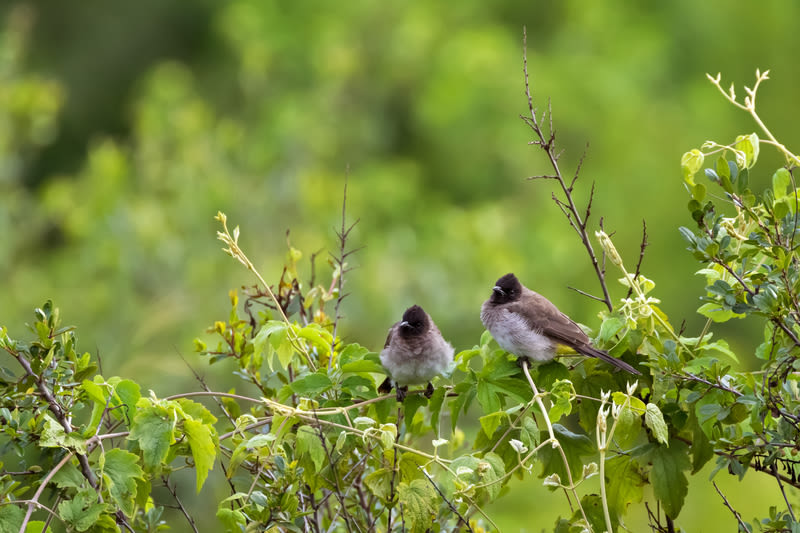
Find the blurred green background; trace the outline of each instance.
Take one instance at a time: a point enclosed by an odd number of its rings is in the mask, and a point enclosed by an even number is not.
[[[647,221],[650,245],[643,266],[672,321],[695,333],[701,322],[695,313],[703,281],[692,274],[699,267],[685,250],[676,227],[690,223],[678,162],[682,153],[709,139],[725,142],[756,129],[748,117],[723,100],[704,75],[722,71],[725,83],[752,84],[755,68],[771,69],[773,78],[760,92],[760,112],[781,141],[791,147],[800,144],[794,115],[785,111],[797,99],[797,26],[800,4],[787,0],[733,5],[725,1],[623,2],[539,1],[324,2],[142,0],[135,2],[42,0],[0,3],[0,322],[21,338],[33,307],[54,298],[67,322],[78,326],[83,349],[101,355],[104,374],[129,376],[162,395],[196,387],[179,353],[217,384],[232,383],[223,364],[211,371],[192,352],[192,339],[228,311],[227,290],[255,282],[248,272],[220,251],[213,215],[220,209],[243,231],[240,242],[268,280],[278,280],[286,251],[286,234],[306,256],[335,248],[343,185],[349,167],[348,215],[360,221],[349,244],[360,247],[348,279],[342,331],[345,338],[378,350],[388,327],[413,302],[425,307],[458,350],[472,346],[480,336],[479,307],[496,278],[510,270],[579,321],[593,325],[602,306],[566,288],[599,292],[589,260],[550,196],[554,183],[524,179],[549,170],[542,153],[527,145],[532,136],[517,115],[527,112],[522,73],[522,27],[527,26],[529,68],[537,105],[552,103],[565,172],[570,175],[589,144],[576,196],[582,202],[595,180],[594,229],[600,215],[631,269],[637,261],[642,219]],[[532,480],[493,507],[505,531],[549,529],[565,500]],[[694,481],[682,522],[691,532],[730,529],[736,525],[701,473]],[[747,518],[778,502],[776,494],[760,491],[757,499],[750,483],[724,482],[729,496]],[[734,324],[722,332],[747,363],[759,330]],[[766,186],[779,159],[765,149],[755,187]],[[610,281],[614,300],[624,295],[622,287]],[[319,260],[318,276],[327,276],[327,264]]]

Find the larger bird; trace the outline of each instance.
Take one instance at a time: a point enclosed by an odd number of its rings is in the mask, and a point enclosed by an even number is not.
[[[409,385],[427,383],[426,396],[430,397],[433,392],[431,381],[435,376],[449,373],[454,358],[454,349],[443,337],[431,318],[421,307],[414,305],[405,311],[401,320],[390,328],[384,347],[380,354],[381,363],[389,375],[379,388],[380,392],[388,393],[394,384],[398,401],[403,401]]]
[[[539,362],[549,361],[554,359],[558,345],[565,345],[584,355],[598,358],[618,368],[634,374],[642,373],[627,363],[611,356],[607,353],[592,346],[588,337],[578,325],[543,296],[523,286],[513,273],[508,273],[497,280],[490,298],[482,305],[481,320],[497,342],[503,349],[520,357]]]

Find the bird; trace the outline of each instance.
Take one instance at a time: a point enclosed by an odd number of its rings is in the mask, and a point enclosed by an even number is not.
[[[583,355],[598,358],[618,368],[637,375],[642,373],[622,360],[612,357],[606,352],[592,346],[588,337],[578,325],[543,296],[525,287],[512,272],[498,278],[488,300],[483,303],[481,310],[481,320],[501,348],[519,357],[538,362],[545,362],[554,359],[558,345],[564,345]]]
[[[380,362],[389,375],[378,388],[378,392],[389,393],[394,384],[396,391],[396,399],[402,403],[408,390],[408,385],[427,384],[425,394],[429,399],[433,393],[431,381],[435,376],[448,374],[452,368],[454,357],[454,350],[451,344],[445,340],[430,316],[419,305],[413,305],[404,312],[402,319],[391,326],[383,349],[380,354]]]

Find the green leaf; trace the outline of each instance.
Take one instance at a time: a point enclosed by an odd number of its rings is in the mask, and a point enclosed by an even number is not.
[[[21,508],[15,505],[7,504],[0,506],[0,533],[17,533],[20,529],[26,512]]]
[[[110,494],[117,506],[128,516],[132,516],[134,512],[134,501],[136,494],[136,479],[142,479],[144,472],[138,464],[138,456],[124,450],[116,448],[108,451],[104,456],[103,476],[107,479]]]
[[[646,425],[650,428],[657,440],[662,443],[668,445],[669,434],[668,429],[661,412],[657,406],[652,403],[648,403],[646,407],[645,420]]]
[[[422,479],[417,479],[408,483],[400,483],[397,488],[399,501],[403,506],[404,520],[412,533],[421,533],[427,530],[430,526],[436,514],[436,507],[432,504],[438,500],[438,496],[434,489],[428,480]]]
[[[79,531],[86,531],[97,521],[99,517],[106,509],[108,505],[97,502],[97,494],[91,489],[78,492],[71,500],[65,500],[58,505],[58,513],[62,520],[63,520]]]
[[[301,426],[297,432],[297,439],[296,450],[299,455],[306,455],[310,458],[314,465],[315,469],[319,472],[325,462],[326,456],[325,450],[321,441],[319,433],[309,426]]]
[[[53,476],[52,481],[60,488],[80,488],[86,481],[86,479],[71,460],[66,464]]]
[[[491,439],[495,431],[500,424],[503,419],[506,415],[503,411],[499,411],[483,416],[478,419],[484,432],[487,437]]]
[[[681,159],[681,165],[686,183],[694,187],[694,175],[702,168],[704,160],[704,155],[699,149],[694,149],[685,153],[684,153]]]
[[[59,447],[82,454],[86,454],[86,439],[75,433],[67,434],[61,424],[54,419],[49,413],[44,415],[45,421],[39,445],[43,447]]]
[[[792,179],[790,173],[787,169],[782,167],[775,171],[772,177],[772,188],[775,200],[782,199],[787,196],[787,189],[791,184]]]
[[[331,380],[324,371],[312,373],[294,381],[290,385],[291,389],[297,394],[309,397],[314,397],[328,390],[332,385]]]
[[[552,422],[557,422],[563,416],[570,415],[572,408],[572,401],[575,397],[575,393],[572,382],[568,380],[558,380],[550,390],[549,400],[553,403],[549,411],[549,417]]]
[[[554,433],[566,456],[573,479],[578,479],[582,472],[583,466],[581,457],[592,455],[596,452],[593,442],[588,436],[574,433],[560,424],[553,424]],[[561,455],[558,450],[549,445],[545,445],[539,450],[538,455],[542,463],[542,477],[555,473],[559,475],[563,483],[567,483],[568,478]],[[550,437],[546,433],[542,435],[542,441]]]
[[[121,409],[120,418],[127,415],[127,420],[130,420],[135,411],[135,407],[141,396],[141,390],[139,384],[129,379],[123,379],[116,385],[115,390],[116,393],[119,397],[121,404],[125,406]]]
[[[647,446],[645,456],[652,465],[649,479],[653,485],[654,493],[663,506],[665,513],[672,519],[676,519],[684,503],[688,488],[688,481],[684,472],[691,467],[687,445],[681,441],[673,439],[669,441],[669,446],[653,444]]]
[[[197,492],[200,491],[207,477],[209,472],[213,467],[216,455],[217,443],[216,431],[213,426],[208,425],[196,420],[186,418],[183,425],[195,465],[196,474]]]
[[[149,400],[143,400],[137,405],[138,409],[132,423],[129,439],[138,441],[139,448],[143,451],[144,466],[151,471],[165,461],[170,446],[174,441],[172,420],[168,418],[166,410],[160,407],[150,405]]]
[[[598,338],[601,344],[605,344],[613,338],[625,325],[625,320],[618,316],[609,316],[602,321]]]
[[[484,487],[489,496],[490,500],[494,500],[499,496],[502,485],[499,481],[505,474],[505,466],[502,458],[492,452],[487,452],[479,462],[477,468],[477,472],[482,484],[489,484]]]
[[[636,503],[642,500],[645,481],[636,462],[628,456],[619,455],[605,462],[606,491],[610,510],[620,517],[624,515],[627,507],[631,503]]]
[[[606,524],[604,511],[601,497],[596,494],[588,494],[581,498],[581,506],[594,532],[602,532],[606,531]],[[583,513],[577,508],[572,518],[574,522],[583,518]],[[612,529],[616,531],[618,524],[616,515],[611,515]]]
[[[381,468],[372,472],[364,478],[364,484],[367,486],[368,490],[381,500],[384,504],[388,503],[391,492],[391,485],[392,471],[385,468]]]
[[[737,157],[737,163],[743,163],[739,165],[742,168],[752,168],[755,164],[758,158],[760,145],[759,143],[759,139],[756,133],[752,133],[749,135],[738,135],[735,142],[734,148],[744,154],[744,161],[739,162],[739,157]]]
[[[247,523],[245,515],[240,511],[221,506],[225,503],[221,502],[216,514],[217,519],[223,523],[226,529],[226,532],[238,532],[243,531]]]

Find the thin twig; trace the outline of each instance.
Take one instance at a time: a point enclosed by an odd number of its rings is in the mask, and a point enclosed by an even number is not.
[[[177,495],[177,491],[171,486],[170,486],[168,478],[166,476],[162,476],[162,478],[166,487],[171,494],[175,500],[180,510],[188,522],[190,526],[195,533],[199,533],[195,523],[193,519],[189,514]]]
[[[532,99],[527,62],[527,32],[523,27],[523,67],[525,91],[527,97],[530,116],[520,116],[539,138],[532,142],[542,148],[547,155],[553,171],[553,178],[545,177],[558,181],[565,199],[555,201],[566,215],[569,222],[579,235],[592,263],[603,293],[603,300],[609,311],[614,310],[605,280],[605,273],[596,256],[586,229],[594,192],[593,186],[585,211],[586,215],[583,219],[573,199],[572,193],[573,187],[577,179],[585,157],[585,152],[579,161],[574,176],[568,186],[565,180],[558,163],[561,153],[556,151],[552,109],[548,101],[548,112],[543,114],[542,121],[546,116],[549,120],[550,130],[547,138],[542,129]]]
[[[731,505],[728,500],[722,492],[717,485],[715,481],[711,481],[714,487],[722,499],[725,506],[730,510],[737,520],[739,524],[746,532],[750,533],[751,531],[745,523],[742,518],[738,511],[735,510]]]
[[[420,468],[420,470],[426,478],[431,484],[443,500],[447,503],[450,508],[456,515],[461,523],[466,527],[468,531],[474,533],[473,529],[466,518],[464,518],[452,502],[448,499],[435,482],[430,475],[426,472],[424,468]]]
[[[642,263],[644,258],[646,248],[649,244],[647,240],[648,235],[647,230],[646,222],[643,218],[642,223],[642,238],[640,246],[640,251],[639,258],[636,265],[634,276],[634,280],[640,276],[641,268]],[[629,287],[626,297],[626,299],[630,298],[633,292],[633,287]]]

